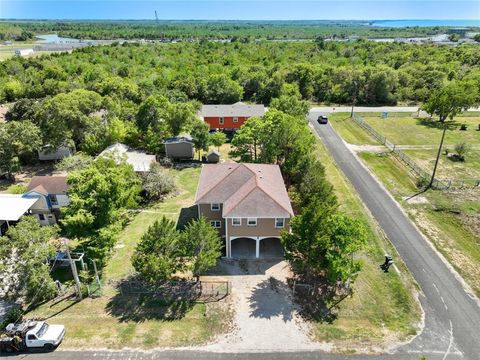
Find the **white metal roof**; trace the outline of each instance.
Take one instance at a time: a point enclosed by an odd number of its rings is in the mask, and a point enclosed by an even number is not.
[[[9,221],[18,221],[22,215],[23,215],[32,207],[34,203],[38,201],[39,197],[32,197],[26,198],[21,195],[5,194],[0,194],[0,220]]]

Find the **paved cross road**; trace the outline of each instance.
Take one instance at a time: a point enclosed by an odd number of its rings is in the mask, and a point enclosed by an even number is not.
[[[369,210],[396,248],[421,288],[422,295],[420,299],[425,312],[425,331],[410,344],[398,350],[400,352],[408,352],[443,353],[446,360],[462,354],[464,359],[476,360],[480,359],[480,309],[478,300],[464,290],[462,284],[432,248],[419,231],[401,209],[399,205],[375,179],[346,145],[330,124],[324,125],[319,125],[316,120],[322,112],[312,110],[309,115],[309,120],[316,132],[332,155],[338,165],[348,178]]]

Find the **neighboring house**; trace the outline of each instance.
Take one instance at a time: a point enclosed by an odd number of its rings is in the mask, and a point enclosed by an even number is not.
[[[42,149],[38,151],[38,156],[40,161],[51,161],[60,160],[73,154],[73,150],[70,147],[62,145],[55,149],[54,147],[50,145],[46,145],[42,147]]]
[[[223,164],[209,164],[203,165],[197,190],[195,203],[198,207],[198,214],[207,218],[213,227],[217,228],[224,241],[226,257],[241,258],[278,257],[284,254],[280,241],[281,231],[288,231],[290,219],[294,214],[283,180],[279,166],[275,165],[260,164],[221,163]]]
[[[126,162],[132,166],[135,172],[140,173],[145,173],[149,172],[152,164],[156,162],[155,155],[150,155],[142,151],[129,148],[126,144],[117,143],[109,146],[98,155],[98,157],[103,157],[109,155],[125,157]]]
[[[32,207],[40,200],[40,196],[35,196],[25,197],[24,195],[4,194],[0,194],[0,236],[4,235],[10,225],[12,225],[19,221],[20,218],[25,214],[29,214]]]
[[[259,105],[257,104],[251,105],[240,102],[230,105],[203,105],[199,114],[203,121],[209,125],[211,130],[229,130],[231,131],[239,129],[247,119],[253,116],[263,116],[266,112],[264,105]]]
[[[219,163],[221,158],[221,154],[217,151],[213,150],[211,152],[206,155],[206,161],[209,163]]]
[[[34,50],[30,48],[26,49],[19,49],[15,50],[15,55],[20,57],[29,56],[34,54]]]
[[[23,194],[23,198],[40,198],[30,209],[30,213],[37,218],[40,224],[45,225],[55,224],[60,213],[60,208],[69,205],[70,200],[67,194],[68,187],[66,176],[35,176],[32,179],[25,194]]]
[[[180,136],[178,137],[169,138],[164,140],[165,151],[166,157],[175,160],[188,160],[193,159],[194,155],[194,145],[191,136]]]

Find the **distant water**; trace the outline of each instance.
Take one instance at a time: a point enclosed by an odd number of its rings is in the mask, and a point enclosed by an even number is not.
[[[471,27],[473,26],[480,27],[480,20],[375,20],[370,22],[372,26],[383,27],[392,27],[396,28],[405,27],[412,27],[416,26],[421,27],[440,26],[459,27]]]
[[[77,43],[81,40],[72,38],[60,37],[56,34],[45,34],[43,35],[38,35],[37,37],[39,40],[35,42],[40,43],[46,44],[57,43],[73,43],[71,42]]]

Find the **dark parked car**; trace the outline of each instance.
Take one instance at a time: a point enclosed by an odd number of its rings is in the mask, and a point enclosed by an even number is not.
[[[328,122],[328,117],[324,115],[320,115],[317,120],[318,123],[321,124],[327,124]]]

